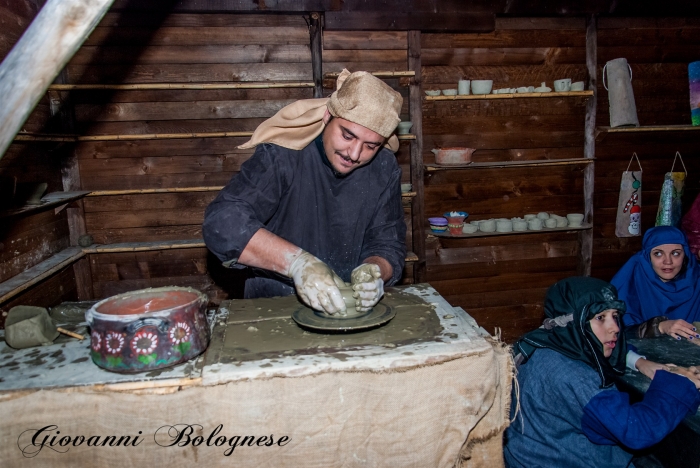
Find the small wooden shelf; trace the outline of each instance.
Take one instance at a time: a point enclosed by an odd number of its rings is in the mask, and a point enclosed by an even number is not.
[[[314,88],[314,82],[286,82],[264,83],[239,83],[149,83],[127,84],[53,84],[48,87],[49,91],[93,90],[175,90],[179,89],[186,90],[205,90],[228,89],[261,89],[284,88]]]
[[[411,77],[415,76],[415,71],[376,71],[370,73],[377,77],[381,78],[404,77]],[[337,78],[340,73],[338,72],[330,72],[324,74],[324,78]]]
[[[700,131],[700,126],[684,125],[667,125],[665,126],[651,126],[629,127],[596,127],[595,135],[596,141],[600,142],[609,134],[635,133],[652,132],[667,132],[690,131]]]
[[[412,134],[400,134],[402,135],[397,135],[397,138],[400,140],[416,140],[416,135]]]
[[[417,255],[413,252],[409,251],[407,251],[405,261],[407,263],[417,262],[419,259]]]
[[[60,252],[17,275],[1,283],[0,284],[0,304],[16,296],[27,289],[85,256],[85,252],[79,247],[71,247]]]
[[[468,95],[455,95],[447,96],[443,95],[433,96],[424,96],[425,101],[442,101],[465,100],[481,100],[504,99],[538,98],[580,97],[584,97],[588,98],[593,96],[593,90],[589,90],[587,91],[553,92],[541,93],[508,93],[504,94]]]
[[[414,198],[417,194],[417,192],[402,192],[401,194],[402,198]]]
[[[560,159],[538,160],[512,161],[477,162],[465,165],[448,165],[426,164],[425,167],[427,172],[450,170],[479,169],[507,168],[512,167],[545,166],[568,165],[585,164],[589,164],[596,160],[589,158],[575,158],[571,159]]]
[[[26,205],[19,207],[4,210],[0,212],[0,219],[28,213],[36,211],[41,211],[53,207],[65,204],[79,199],[86,196],[91,192],[88,191],[75,191],[71,192],[52,192],[47,194],[41,199],[41,203],[37,205]]]
[[[545,228],[544,226],[541,230],[536,231],[532,230],[522,231],[500,232],[483,232],[479,231],[469,234],[465,233],[458,235],[453,235],[448,232],[442,233],[436,233],[431,230],[427,230],[427,235],[440,238],[462,239],[467,238],[474,238],[491,237],[509,235],[534,234],[545,234],[555,232],[572,232],[592,229],[592,224],[584,224],[580,227]]]

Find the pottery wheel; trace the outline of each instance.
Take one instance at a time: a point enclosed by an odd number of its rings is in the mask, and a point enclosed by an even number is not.
[[[378,303],[372,310],[358,316],[349,318],[335,318],[322,312],[311,309],[303,305],[298,309],[292,313],[293,320],[302,327],[315,331],[322,332],[351,332],[362,331],[379,326],[388,322],[396,315],[396,311],[391,307],[382,303]]]

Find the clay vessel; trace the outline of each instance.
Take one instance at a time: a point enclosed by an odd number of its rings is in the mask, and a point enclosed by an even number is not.
[[[452,147],[448,148],[434,149],[430,150],[435,154],[435,163],[439,165],[461,165],[470,164],[472,155],[475,150],[474,148],[456,147]]]

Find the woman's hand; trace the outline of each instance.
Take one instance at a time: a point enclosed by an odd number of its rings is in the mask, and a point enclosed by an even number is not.
[[[673,373],[684,376],[690,380],[696,387],[696,389],[700,390],[700,370],[696,366],[692,366],[688,368],[682,367],[677,366],[673,364],[668,364],[666,370]]]
[[[676,320],[667,320],[659,323],[658,327],[660,332],[679,340],[683,338],[691,340],[700,338],[700,336],[697,332],[695,327],[691,324],[681,319]]]
[[[650,379],[653,379],[656,371],[659,370],[670,370],[666,365],[651,361],[644,358],[640,358],[636,361],[635,366],[639,372],[646,376]]]

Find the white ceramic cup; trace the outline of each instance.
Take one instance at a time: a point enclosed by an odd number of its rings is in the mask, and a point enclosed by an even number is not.
[[[471,80],[471,93],[477,95],[481,95],[490,94],[492,89],[493,84],[493,80]]]
[[[528,222],[524,220],[515,220],[517,221],[513,221],[513,230],[516,231],[520,232],[525,231],[528,229]]]
[[[554,228],[557,226],[557,222],[556,219],[552,218],[549,218],[544,220],[545,227],[550,228]]]
[[[397,129],[397,133],[401,135],[409,134],[410,130],[413,125],[414,124],[410,121],[402,121],[398,123]]]
[[[545,212],[539,212],[536,217],[544,221],[545,220],[549,219],[550,217],[549,213]]]
[[[586,88],[584,88],[584,83],[583,81],[579,81],[571,84],[571,86],[570,90],[573,91],[582,91]]]
[[[477,225],[471,224],[466,223],[468,224],[464,224],[462,231],[464,233],[469,234],[477,232],[479,229]]]
[[[470,80],[459,80],[458,83],[458,94],[461,95],[469,95],[470,93]]]
[[[536,214],[525,214],[524,216],[524,220],[527,221],[529,221],[538,217],[537,216]]]
[[[568,79],[563,79],[555,80],[554,83],[554,90],[557,92],[567,92],[571,90],[571,79],[566,78]]]
[[[571,227],[581,227],[584,216],[583,214],[575,213],[571,213],[566,215],[566,217],[568,221],[568,226]]]
[[[513,231],[513,225],[512,221],[508,220],[498,220],[496,224],[496,231],[499,232],[509,232]]]
[[[542,220],[538,218],[534,218],[528,221],[528,228],[531,230],[541,230],[542,228]]]
[[[496,221],[492,219],[488,219],[490,220],[486,220],[480,221],[479,225],[479,229],[484,232],[495,232],[496,228]]]
[[[556,227],[560,228],[568,226],[568,221],[566,217],[563,217],[558,215],[552,214],[551,217],[552,218],[556,220]]]
[[[470,224],[474,225],[478,227],[480,222],[481,221],[475,220],[471,220],[473,221],[469,221],[469,225]]]

